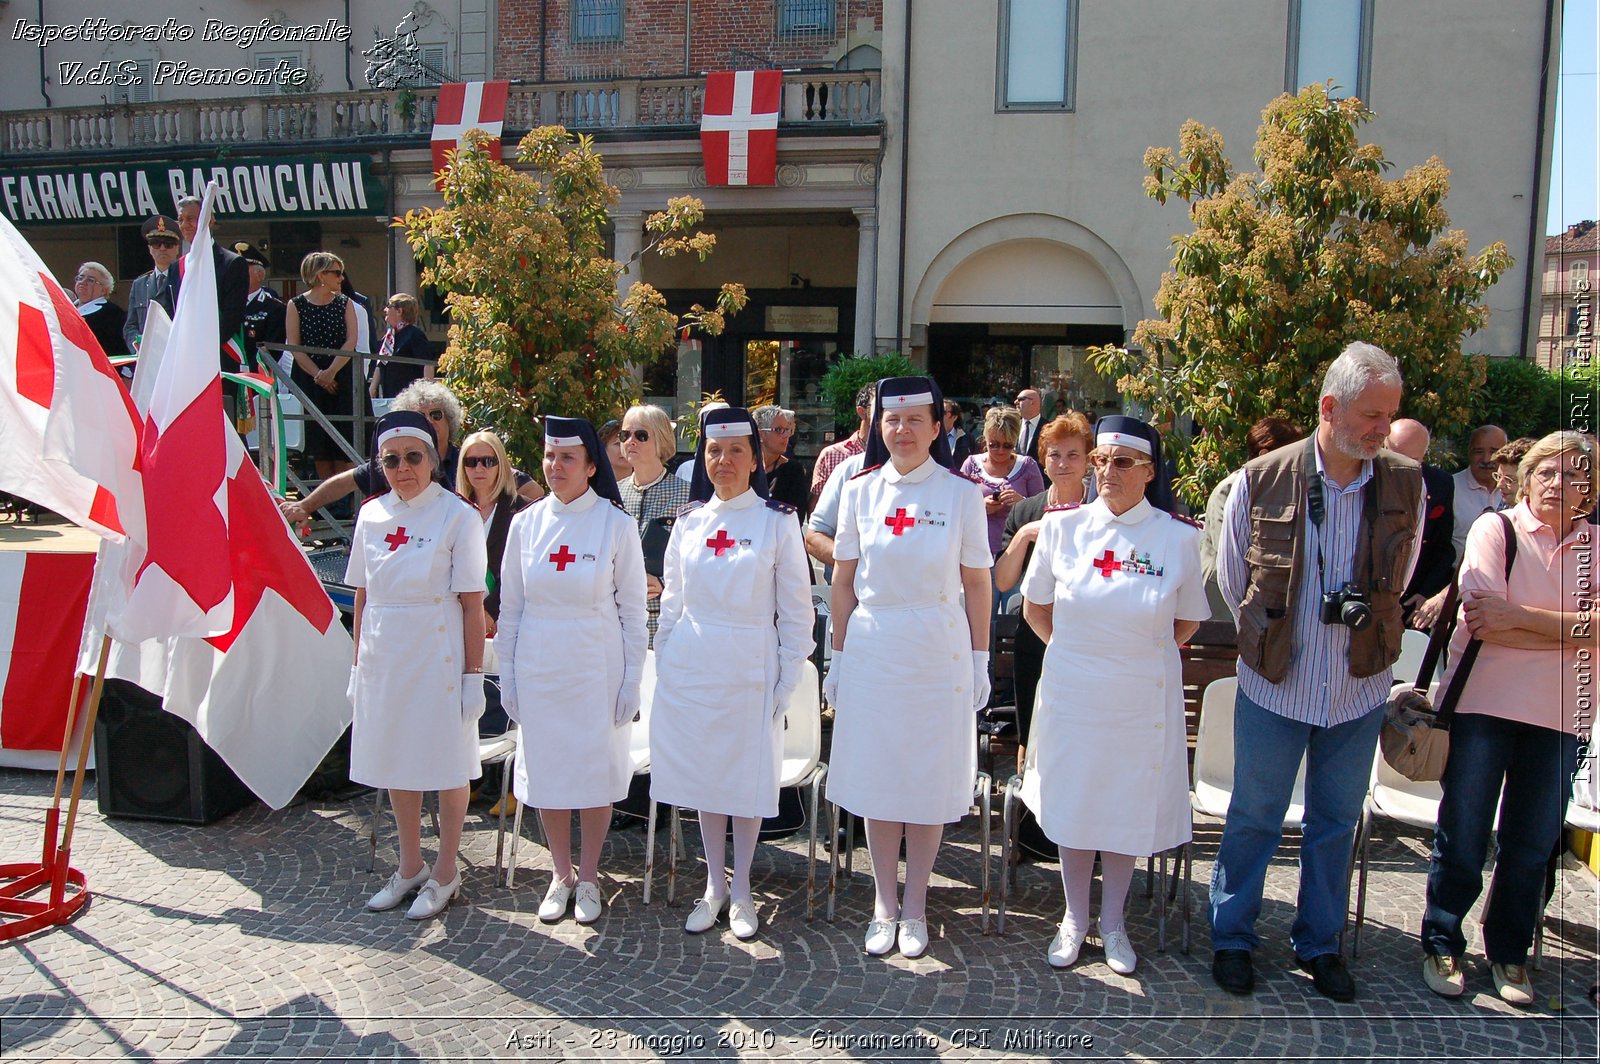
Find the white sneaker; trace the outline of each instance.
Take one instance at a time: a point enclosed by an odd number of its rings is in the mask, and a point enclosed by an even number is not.
[[[598,884],[590,882],[578,882],[575,892],[574,911],[575,920],[580,924],[593,924],[602,913],[603,903]]]
[[[894,947],[896,940],[896,921],[874,919],[869,923],[864,943],[865,953],[874,956],[884,956]]]
[[[387,911],[398,906],[407,893],[419,889],[429,880],[430,870],[426,865],[418,874],[408,878],[403,876],[397,871],[392,874],[385,886],[372,896],[366,903],[366,908],[370,911]]]
[[[925,919],[904,919],[899,922],[898,939],[898,947],[902,956],[913,959],[922,955],[928,947],[929,937]]]
[[[1535,1000],[1533,988],[1525,965],[1508,965],[1495,963],[1491,965],[1491,970],[1498,994],[1505,1002],[1522,1007],[1531,1006]]]
[[[723,908],[729,899],[724,896],[720,898],[709,898],[703,897],[697,900],[685,923],[685,932],[692,934],[704,933],[714,927]]]
[[[740,899],[732,902],[729,911],[729,925],[738,940],[748,940],[755,937],[759,929],[759,917],[756,907],[752,901],[747,899]]]
[[[1101,923],[1100,933],[1108,966],[1117,974],[1126,975],[1133,973],[1136,966],[1136,956],[1125,929],[1106,930]]]
[[[432,918],[442,913],[459,893],[462,885],[462,879],[459,872],[449,884],[442,884],[430,878],[421,889],[406,915],[409,920],[423,920]]]
[[[574,890],[574,886],[553,879],[538,909],[538,916],[541,921],[551,923],[560,921],[565,915]]]
[[[1047,952],[1048,963],[1054,968],[1067,968],[1072,966],[1078,958],[1086,933],[1075,929],[1070,923],[1063,921]]]

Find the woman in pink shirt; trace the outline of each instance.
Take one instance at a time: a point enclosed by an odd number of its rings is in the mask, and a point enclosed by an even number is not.
[[[1533,1004],[1526,959],[1544,905],[1545,867],[1562,830],[1580,741],[1588,742],[1593,712],[1594,638],[1591,617],[1597,527],[1587,520],[1593,508],[1593,445],[1584,435],[1568,431],[1547,435],[1528,450],[1519,467],[1523,498],[1513,509],[1479,516],[1468,534],[1459,580],[1462,606],[1451,646],[1450,661],[1459,663],[1470,639],[1482,640],[1456,709],[1427,886],[1427,905],[1421,931],[1425,984],[1450,998],[1464,993],[1465,919],[1480,893],[1487,840],[1499,814],[1495,868],[1483,924],[1484,946],[1499,995],[1510,1004]],[[1508,578],[1505,565],[1508,529],[1517,545]]]

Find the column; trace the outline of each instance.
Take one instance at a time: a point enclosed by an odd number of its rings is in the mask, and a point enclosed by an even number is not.
[[[854,352],[869,355],[875,354],[875,319],[878,237],[878,224],[876,207],[853,209],[859,224],[854,340]]]
[[[618,274],[617,289],[619,302],[625,296],[628,289],[635,281],[641,280],[642,261],[631,261],[640,251],[643,245],[643,227],[644,213],[640,211],[613,211],[610,216],[614,227],[614,243],[613,260],[629,272]]]

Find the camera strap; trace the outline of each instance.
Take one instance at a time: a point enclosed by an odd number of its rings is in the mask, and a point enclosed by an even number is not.
[[[1313,435],[1301,457],[1301,472],[1306,486],[1308,519],[1317,529],[1318,594],[1326,593],[1322,527],[1326,516],[1326,505],[1323,476],[1316,462],[1316,439]],[[1376,518],[1378,507],[1378,463],[1373,461],[1368,479],[1363,487],[1363,510],[1362,521],[1368,538],[1367,579],[1366,589],[1370,593],[1375,582]]]

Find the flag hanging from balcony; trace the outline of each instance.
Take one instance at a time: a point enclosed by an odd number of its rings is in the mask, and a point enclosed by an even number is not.
[[[777,132],[782,90],[782,74],[776,70],[711,72],[707,76],[702,108],[701,137],[707,184],[711,186],[732,185],[771,186],[776,183]]]
[[[491,158],[501,159],[501,136],[507,107],[508,81],[476,82],[442,84],[439,94],[431,138],[433,166],[437,183],[446,166],[446,152],[465,147],[465,131],[475,128],[482,130],[493,139],[488,148]]]

